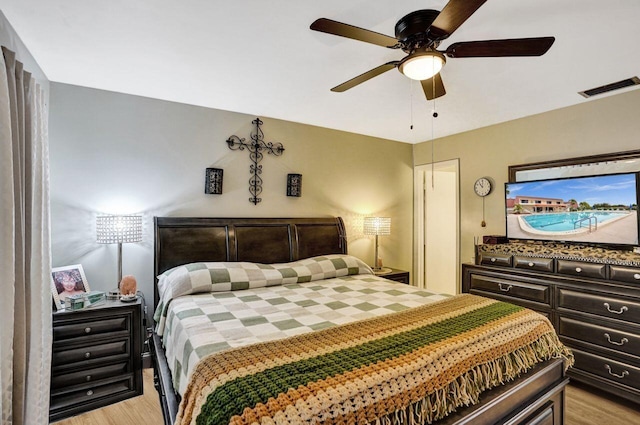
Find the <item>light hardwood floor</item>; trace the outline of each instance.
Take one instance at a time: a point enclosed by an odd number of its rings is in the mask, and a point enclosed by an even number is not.
[[[610,396],[598,395],[592,387],[569,385],[566,394],[566,418],[565,425],[595,425],[640,424],[640,405],[617,400]],[[157,393],[153,385],[152,369],[144,369],[144,395],[127,400],[71,418],[56,422],[55,425],[162,425],[163,421]]]
[[[618,424],[631,425],[631,424],[640,425],[640,405],[623,400],[617,400],[616,397],[608,394],[598,394],[598,390],[592,387],[575,384],[570,384],[567,389],[566,396],[566,406],[565,425],[614,425]]]

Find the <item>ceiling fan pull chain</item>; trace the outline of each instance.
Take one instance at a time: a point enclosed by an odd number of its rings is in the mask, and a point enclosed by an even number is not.
[[[435,99],[433,100],[434,104],[434,109],[432,114],[431,123],[431,169],[432,179],[431,177],[432,191],[435,187],[434,164],[435,159],[434,154],[434,133],[435,119],[438,115],[436,111],[435,110]]]
[[[413,89],[414,85],[413,80],[410,79],[410,119],[411,123],[410,126],[410,130],[413,130],[414,127],[413,122]]]

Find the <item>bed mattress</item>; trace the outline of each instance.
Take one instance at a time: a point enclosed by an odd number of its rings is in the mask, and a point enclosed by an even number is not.
[[[554,357],[564,357],[567,366],[572,363],[571,353],[560,343],[549,320],[538,313],[510,304],[468,294],[446,296],[375,276],[367,265],[355,257],[344,255],[329,255],[285,263],[269,265],[243,262],[195,263],[179,266],[160,275],[158,287],[161,296],[154,317],[157,322],[156,332],[161,336],[174,387],[182,397],[175,424],[219,424],[376,423],[402,424],[430,422],[441,418],[459,406],[477,403],[482,392],[515,378],[536,364]]]
[[[183,395],[194,366],[205,356],[225,349],[284,338],[400,311],[428,304],[447,298],[446,295],[432,293],[415,287],[395,282],[373,275],[354,275],[317,281],[225,292],[216,292],[182,296],[173,300],[168,308],[163,341],[176,390]]]

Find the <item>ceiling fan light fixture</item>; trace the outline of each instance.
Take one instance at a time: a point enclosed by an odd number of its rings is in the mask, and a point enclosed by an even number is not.
[[[439,52],[434,50],[425,50],[415,52],[403,59],[399,66],[399,71],[409,78],[415,80],[425,80],[431,78],[435,75],[438,74],[446,62],[445,56]]]

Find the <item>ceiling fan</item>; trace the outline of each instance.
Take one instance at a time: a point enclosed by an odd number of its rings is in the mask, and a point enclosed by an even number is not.
[[[439,72],[446,62],[446,58],[529,56],[540,56],[546,53],[555,41],[555,37],[542,37],[462,42],[453,43],[443,51],[436,50],[441,42],[447,38],[477,10],[487,0],[450,0],[441,11],[429,9],[415,11],[401,18],[395,25],[395,38],[390,36],[325,18],[318,19],[309,26],[313,30],[370,43],[392,49],[401,49],[407,54],[403,59],[389,62],[372,69],[331,89],[335,92],[343,92],[394,68],[398,68],[400,72],[411,79],[420,80],[425,94],[428,100],[443,96],[446,92]]]

